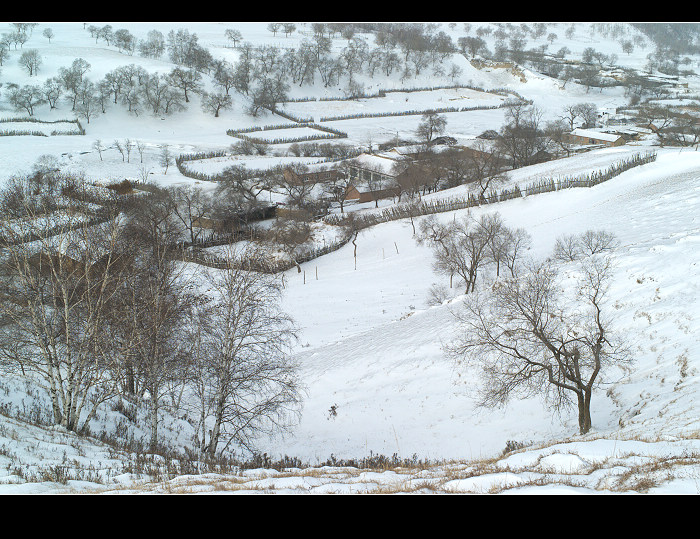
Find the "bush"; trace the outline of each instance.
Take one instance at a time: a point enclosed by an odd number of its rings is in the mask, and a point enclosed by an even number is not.
[[[449,290],[446,286],[441,284],[433,283],[429,289],[427,302],[428,306],[435,306],[440,305],[449,298]]]
[[[505,455],[523,448],[530,444],[530,442],[527,443],[510,440],[506,441],[506,446],[502,452],[502,455]]]
[[[107,185],[106,188],[110,189],[121,195],[126,194],[133,194],[133,185],[128,179],[124,179],[124,180],[120,182]]]

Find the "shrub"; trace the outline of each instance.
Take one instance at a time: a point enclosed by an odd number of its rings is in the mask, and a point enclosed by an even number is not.
[[[118,183],[113,183],[106,186],[107,188],[112,190],[121,195],[125,194],[129,194],[133,193],[133,185],[128,179],[124,179],[124,180]]]

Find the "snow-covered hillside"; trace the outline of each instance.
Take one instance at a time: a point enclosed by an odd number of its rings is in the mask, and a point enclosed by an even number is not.
[[[594,188],[562,191],[494,205],[508,223],[524,225],[534,234],[533,257],[547,256],[559,231],[581,232],[590,228],[614,230],[622,242],[617,255],[619,265],[611,295],[618,327],[634,345],[635,364],[628,374],[609,381],[594,397],[592,433],[577,437],[575,413],[554,416],[538,399],[514,402],[501,411],[475,410],[473,398],[474,379],[469,372],[455,371],[440,349],[455,334],[453,311],[460,308],[460,291],[443,305],[426,307],[428,288],[437,279],[430,273],[430,255],[413,241],[410,223],[399,221],[370,228],[358,237],[358,269],[353,270],[351,245],[302,266],[307,273],[306,285],[295,269],[289,272],[285,306],[303,330],[298,356],[309,391],[300,425],[289,437],[260,442],[270,456],[293,455],[308,463],[325,462],[332,456],[360,459],[373,453],[459,462],[425,471],[408,470],[358,477],[359,472],[337,469],[314,473],[248,472],[239,477],[184,478],[158,487],[175,491],[238,488],[253,491],[297,489],[306,484],[311,492],[409,488],[409,484],[425,482],[445,490],[487,492],[494,485],[545,482],[549,491],[580,483],[582,490],[595,491],[608,482],[611,489],[623,471],[664,458],[680,459],[676,468],[656,479],[662,492],[692,490],[698,469],[695,459],[700,420],[694,405],[699,397],[697,380],[699,344],[696,332],[699,252],[694,246],[700,239],[697,215],[700,187],[700,155],[693,151],[661,150],[656,162],[634,169]],[[60,457],[59,447],[84,446],[82,454],[92,455],[106,466],[109,458],[98,456],[97,447],[83,442],[27,441],[31,428],[6,420],[3,446],[26,462],[48,451]],[[492,463],[510,440],[538,447]],[[568,486],[554,486],[556,474],[566,475]],[[7,486],[8,491],[54,487]],[[13,447],[13,431],[24,443]],[[307,278],[317,266],[319,278]],[[81,489],[82,483],[69,483],[70,488]]]
[[[367,492],[586,493],[639,491],[655,493],[698,493],[700,482],[700,385],[700,340],[698,336],[700,277],[700,154],[693,148],[655,148],[657,159],[592,188],[577,188],[529,196],[471,209],[472,216],[498,211],[508,227],[524,227],[534,239],[528,255],[540,260],[550,255],[557,237],[594,229],[614,232],[620,242],[609,304],[616,328],[631,344],[634,362],[629,370],[613,371],[593,397],[591,433],[579,437],[575,409],[556,415],[539,399],[516,400],[503,409],[487,410],[475,406],[476,372],[456,368],[442,348],[457,335],[456,314],[464,301],[461,284],[449,290],[450,297],[440,305],[429,304],[431,285],[448,285],[448,279],[433,272],[431,249],[416,242],[410,220],[398,220],[361,230],[357,238],[357,259],[351,244],[285,272],[283,306],[301,330],[294,352],[306,390],[300,423],[287,434],[257,440],[260,450],[276,460],[288,455],[310,465],[380,455],[414,459],[416,465],[388,470],[335,466],[278,471],[263,468],[232,473],[189,475],[155,481],[138,474],[131,458],[95,438],[80,438],[59,428],[49,428],[9,417],[23,411],[27,417],[42,396],[21,379],[0,379],[0,493],[120,492],[353,493]],[[165,175],[157,164],[159,144],[168,143],[176,153],[227,149],[232,143],[225,129],[280,123],[281,118],[249,118],[242,97],[218,119],[205,115],[194,101],[187,111],[161,119],[145,115],[136,117],[116,108],[84,125],[86,135],[0,137],[0,180],[28,171],[39,155],[56,155],[63,169],[105,182],[138,176],[142,164],[134,155],[128,164],[112,149],[101,159],[92,146],[95,140],[140,139],[149,147],[145,159],[153,181],[165,184],[195,184],[172,167]],[[79,56],[89,60],[96,78],[119,65],[138,61],[150,70],[170,70],[166,61],[130,57],[96,44],[80,23],[46,24],[38,26],[24,48],[38,48],[46,58],[39,74],[47,77]],[[572,82],[566,85],[528,70],[525,84],[508,72],[476,70],[461,56],[462,82],[487,88],[508,87],[540,106],[548,117],[556,117],[565,104],[587,101],[602,107],[625,104],[622,88],[588,91]],[[648,143],[599,150],[511,171],[508,182],[522,186],[538,180],[589,173],[651,148]],[[374,133],[411,135],[421,116],[353,121],[346,144],[363,144]],[[502,110],[448,114],[447,133],[470,138],[503,124]],[[591,43],[603,50],[615,50],[618,45],[582,28],[572,39],[564,39],[564,24],[551,49],[566,45],[576,54]],[[190,26],[217,55],[235,54],[225,46],[224,29],[235,25],[197,23]],[[184,421],[174,420],[166,430],[174,447],[183,447],[191,433]],[[13,57],[1,68],[0,81],[29,82]],[[247,39],[260,43],[272,39],[263,24],[238,25]],[[70,107],[38,109],[42,120],[69,119]],[[123,24],[140,36],[156,26],[164,32],[183,25]],[[620,61],[639,68],[647,55],[639,47],[633,55],[620,55]],[[464,196],[464,186],[427,195],[426,200]],[[6,102],[4,85],[0,90],[0,117],[15,116]],[[102,415],[105,429],[121,418],[112,408]],[[442,222],[462,218],[468,210],[437,214]],[[49,45],[40,33],[48,25],[57,33]],[[273,42],[297,39],[278,35]]]

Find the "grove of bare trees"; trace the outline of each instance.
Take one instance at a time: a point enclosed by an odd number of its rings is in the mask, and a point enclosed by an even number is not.
[[[81,194],[89,191],[83,180],[63,175],[50,166],[37,168],[34,174],[12,179],[0,193],[0,373],[26,377],[45,393],[50,404],[47,421],[78,433],[87,433],[99,407],[124,401],[148,410],[149,448],[159,449],[163,412],[179,416],[190,414],[197,445],[207,457],[253,448],[256,435],[288,426],[296,419],[303,389],[288,351],[297,334],[293,321],[280,309],[280,284],[270,276],[242,270],[244,260],[231,253],[230,268],[208,272],[203,289],[199,276],[179,261],[183,238],[195,239],[195,223],[210,206],[210,200],[185,189],[151,187],[140,195],[108,195],[97,210],[86,205]]]
[[[444,221],[434,214],[421,219],[416,240],[419,244],[426,243],[432,250],[434,258],[433,268],[437,273],[449,276],[451,288],[454,276],[458,276],[463,281],[466,294],[474,293],[476,289],[477,279],[481,271],[488,267],[495,267],[496,277],[500,276],[502,267],[509,269],[511,277],[516,275],[524,253],[530,246],[530,237],[524,229],[512,230],[506,226],[498,212],[482,215],[478,219],[469,214],[466,218]]]

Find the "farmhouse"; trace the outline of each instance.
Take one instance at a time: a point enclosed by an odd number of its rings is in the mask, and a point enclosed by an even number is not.
[[[574,144],[589,145],[594,145],[617,146],[624,145],[626,141],[621,135],[616,134],[578,128],[574,130],[566,136],[567,141]]]
[[[348,173],[351,179],[355,180],[355,187],[347,191],[346,200],[356,200],[361,203],[392,197],[399,196],[402,190],[401,183],[405,171],[413,161],[400,152],[390,151],[374,154],[362,154],[348,162]]]
[[[307,171],[302,172],[293,170],[290,166],[283,170],[283,175],[286,182],[292,185],[301,185],[306,183],[310,183],[314,184],[319,183],[336,180],[342,173],[342,172],[332,169],[316,171],[315,172]]]
[[[375,154],[371,154],[363,153],[348,162],[348,172],[350,177],[360,182],[367,182],[372,185],[378,185],[391,183],[404,167],[404,159],[400,154],[389,151]]]
[[[401,197],[402,193],[415,193],[432,189],[434,181],[434,171],[419,159],[401,158],[400,153],[391,151],[380,154],[363,154],[348,164],[350,178],[354,180],[354,187],[348,190],[345,200],[356,200],[361,203],[392,197]]]

